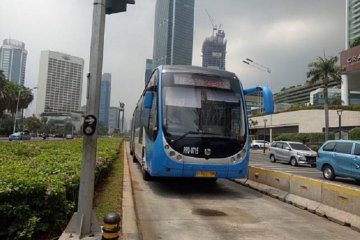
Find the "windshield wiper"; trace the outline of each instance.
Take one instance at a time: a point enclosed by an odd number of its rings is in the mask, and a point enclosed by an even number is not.
[[[173,143],[174,143],[181,139],[182,139],[188,135],[191,134],[201,134],[201,132],[191,131],[189,131],[185,133],[179,137],[173,140],[170,141]]]

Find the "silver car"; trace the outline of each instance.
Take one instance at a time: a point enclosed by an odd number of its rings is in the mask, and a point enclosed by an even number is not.
[[[16,140],[30,140],[31,138],[30,134],[27,132],[16,132],[12,134],[9,137],[9,141]]]
[[[309,148],[305,144],[298,142],[280,141],[276,141],[271,144],[269,151],[270,162],[284,162],[289,163],[293,166],[297,166],[301,164],[306,164],[315,167],[316,163],[317,153]]]

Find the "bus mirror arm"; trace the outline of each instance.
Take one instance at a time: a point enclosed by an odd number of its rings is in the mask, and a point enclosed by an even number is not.
[[[266,114],[272,114],[274,110],[273,97],[271,90],[268,87],[264,86],[258,86],[256,87],[244,89],[244,95],[248,95],[253,93],[262,92],[264,110]]]

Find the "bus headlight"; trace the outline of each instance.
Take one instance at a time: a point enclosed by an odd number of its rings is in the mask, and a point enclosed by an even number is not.
[[[166,150],[170,150],[168,149],[170,148],[169,145],[165,145],[164,147]]]
[[[231,157],[231,161],[234,162],[236,161],[235,157]]]
[[[176,159],[180,161],[181,159],[182,161],[182,156],[181,155],[177,155],[176,158]]]
[[[175,156],[175,152],[174,151],[170,151],[169,154],[171,157]]]

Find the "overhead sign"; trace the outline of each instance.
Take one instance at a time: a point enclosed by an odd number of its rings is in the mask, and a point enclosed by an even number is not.
[[[184,85],[188,85],[200,87],[210,87],[224,89],[231,89],[231,85],[229,80],[227,79],[220,79],[222,80],[207,78],[203,78],[199,76],[193,76],[184,74],[176,74],[174,77],[174,82],[175,84]]]
[[[94,134],[96,130],[97,120],[95,116],[93,115],[88,115],[84,118],[83,129],[83,133],[88,136],[90,136]]]

